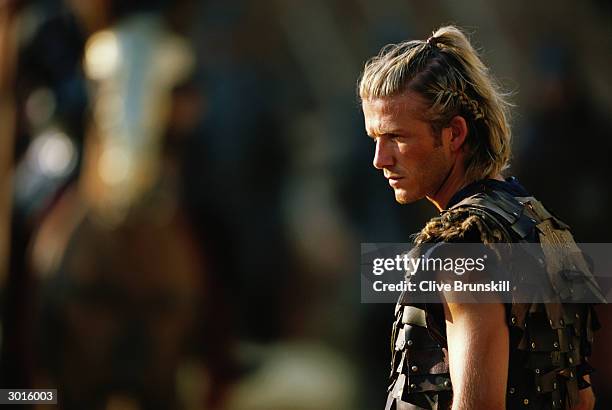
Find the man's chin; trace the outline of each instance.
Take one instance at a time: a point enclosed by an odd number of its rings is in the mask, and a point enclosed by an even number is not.
[[[420,198],[416,195],[410,195],[409,193],[402,189],[396,189],[394,190],[396,202],[400,204],[409,204],[417,201],[422,198]]]

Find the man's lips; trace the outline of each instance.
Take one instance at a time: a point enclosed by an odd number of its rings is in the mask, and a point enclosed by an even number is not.
[[[402,179],[404,177],[391,175],[386,177],[388,180],[390,185],[393,187],[398,184],[398,181]]]

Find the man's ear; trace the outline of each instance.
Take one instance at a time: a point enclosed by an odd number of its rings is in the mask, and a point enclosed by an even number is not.
[[[450,142],[450,147],[452,151],[458,151],[463,147],[467,137],[468,131],[468,127],[466,121],[461,115],[457,115],[451,119],[449,123],[448,128],[450,128],[451,135]]]

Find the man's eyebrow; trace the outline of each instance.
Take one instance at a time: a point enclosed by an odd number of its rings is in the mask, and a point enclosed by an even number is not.
[[[382,136],[390,136],[405,135],[406,133],[404,130],[400,129],[393,129],[391,130],[384,130],[384,132],[380,132],[380,130],[375,130],[371,132],[367,132],[367,133],[370,138],[374,138]]]

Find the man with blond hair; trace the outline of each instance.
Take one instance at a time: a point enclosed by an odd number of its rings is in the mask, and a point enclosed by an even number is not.
[[[513,178],[504,178],[501,173],[507,168],[511,153],[508,101],[463,32],[454,26],[438,28],[426,41],[417,40],[387,46],[366,64],[358,86],[367,132],[376,144],[373,165],[383,172],[394,192],[397,202],[404,204],[427,198],[441,212],[416,237],[415,243],[440,242],[538,242],[543,238],[537,228],[551,226],[552,231],[570,235],[567,226],[553,216]],[[561,305],[555,310],[540,304],[490,303],[486,305],[470,303],[415,304],[403,293],[396,308],[396,318],[393,328],[391,375],[386,409],[449,409],[458,410],[499,409],[593,409],[594,398],[589,382],[590,366],[584,361],[590,350],[594,313],[590,305]],[[572,320],[557,319],[571,316]]]

